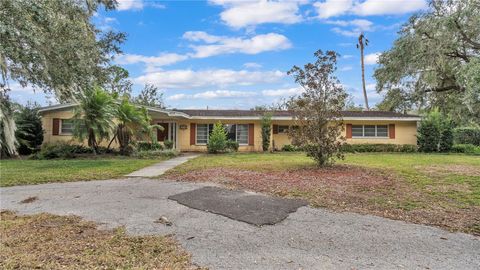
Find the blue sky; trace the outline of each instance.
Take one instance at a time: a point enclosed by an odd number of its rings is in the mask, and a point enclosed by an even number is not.
[[[171,108],[211,108],[226,109],[230,108],[247,109],[256,105],[271,104],[291,95],[298,94],[300,89],[286,73],[293,65],[301,65],[314,60],[313,54],[317,49],[338,51],[342,56],[339,61],[337,75],[344,86],[353,97],[356,104],[363,104],[361,85],[360,52],[356,47],[358,34],[363,31],[370,42],[366,50],[366,76],[368,93],[371,105],[382,99],[375,91],[375,81],[372,76],[378,53],[390,49],[400,25],[405,23],[411,14],[426,8],[425,0],[386,0],[250,1],[214,0],[208,1],[181,1],[117,0],[120,4],[116,11],[101,11],[92,19],[99,28],[126,32],[129,38],[122,46],[124,53],[113,61],[127,69],[134,84],[134,94],[138,93],[145,83],[156,84],[164,93],[166,105]],[[11,97],[18,102],[36,101],[43,105],[54,102],[54,98],[46,96],[40,91],[33,92],[31,86],[23,89],[13,82]]]

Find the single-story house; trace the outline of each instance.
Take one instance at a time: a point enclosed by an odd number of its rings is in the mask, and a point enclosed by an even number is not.
[[[206,151],[210,132],[214,123],[220,122],[225,125],[228,133],[228,138],[236,141],[240,144],[239,151],[262,151],[261,122],[263,112],[250,110],[218,110],[164,109],[152,107],[147,107],[153,123],[163,126],[165,130],[157,132],[157,140],[161,142],[168,140],[174,141],[174,147],[180,151]],[[344,135],[348,144],[368,143],[377,144],[416,144],[417,124],[420,120],[420,116],[381,111],[342,111],[345,126]],[[41,108],[39,112],[42,118],[42,123],[45,131],[44,143],[63,141],[74,141],[72,134],[72,124],[73,110],[76,104],[62,104]],[[292,113],[288,111],[275,111],[272,118],[272,145],[277,149],[281,149],[283,145],[292,143],[286,132],[293,123]]]

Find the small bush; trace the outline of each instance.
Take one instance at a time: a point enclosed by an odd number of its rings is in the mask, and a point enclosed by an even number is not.
[[[296,146],[288,144],[287,144],[283,146],[282,145],[281,151],[288,152],[290,152],[299,151],[299,150]]]
[[[211,135],[210,133],[210,136],[207,145],[207,149],[209,153],[217,153],[222,152],[226,150],[226,146],[227,140],[226,132],[223,126],[220,122],[219,122],[214,125]]]
[[[457,144],[452,147],[451,152],[458,153],[472,154],[476,155],[480,155],[480,146],[476,146],[472,144]]]
[[[138,151],[146,151],[159,150],[163,150],[163,146],[157,142],[150,142],[144,141],[140,141],[136,143],[137,152]]]
[[[143,159],[152,158],[164,157],[171,158],[179,155],[179,152],[175,150],[171,149],[167,149],[169,150],[160,150],[142,151],[136,152],[132,154],[133,157],[138,158],[145,158]]]
[[[64,142],[58,142],[56,143],[49,143],[42,146],[41,150],[32,156],[32,158],[37,159],[52,159],[61,158],[66,159],[71,158],[75,158],[76,154],[80,154],[93,153],[93,149],[80,145],[75,145]]]
[[[454,143],[457,144],[471,144],[476,146],[480,146],[480,128],[472,127],[462,127],[454,129]]]
[[[416,152],[418,148],[414,145],[404,144],[406,145],[386,144],[344,144],[341,149],[345,152],[353,153],[358,152]]]
[[[238,151],[239,147],[239,143],[235,141],[231,140],[227,140],[226,145],[226,149],[229,151],[234,152]]]
[[[173,149],[174,142],[170,140],[165,140],[164,143],[165,149]]]

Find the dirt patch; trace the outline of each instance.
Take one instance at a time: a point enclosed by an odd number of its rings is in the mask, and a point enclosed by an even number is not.
[[[231,188],[246,189],[286,197],[302,198],[308,200],[313,207],[325,207],[337,211],[348,211],[366,214],[372,214],[389,218],[422,224],[438,226],[454,231],[462,231],[480,235],[478,228],[480,223],[480,207],[470,206],[459,207],[443,196],[434,196],[427,190],[416,188],[403,179],[388,172],[353,166],[339,165],[332,167],[294,170],[278,172],[263,172],[222,168],[217,168],[198,170],[181,174],[169,173],[162,178],[182,181],[219,183]],[[462,190],[465,187],[457,187]]]
[[[461,165],[455,164],[457,165],[439,165],[423,166],[415,167],[429,175],[434,176],[444,176],[449,174],[453,174],[469,176],[480,176],[480,171],[479,167],[472,166],[466,165]]]
[[[38,197],[34,196],[30,197],[29,197],[19,202],[22,204],[31,203],[38,200]]]
[[[42,214],[30,216],[18,216],[11,212],[3,211],[1,215],[0,227],[2,238],[0,257],[0,269],[7,269],[154,269],[199,269],[190,263],[190,255],[180,248],[174,239],[170,237],[155,236],[133,237],[127,236],[122,228],[111,230],[97,230],[95,223],[82,221],[78,216],[58,216],[47,214]]]

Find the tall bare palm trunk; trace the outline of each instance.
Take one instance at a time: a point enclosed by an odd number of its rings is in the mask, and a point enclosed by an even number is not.
[[[361,54],[361,63],[362,79],[363,95],[364,93],[365,109],[368,110],[369,110],[368,99],[366,89],[365,76],[364,57],[364,43],[363,39],[365,38],[363,34],[363,33],[359,36],[358,41],[358,43],[357,47],[359,46]],[[366,40],[366,45],[368,45],[368,40]]]

